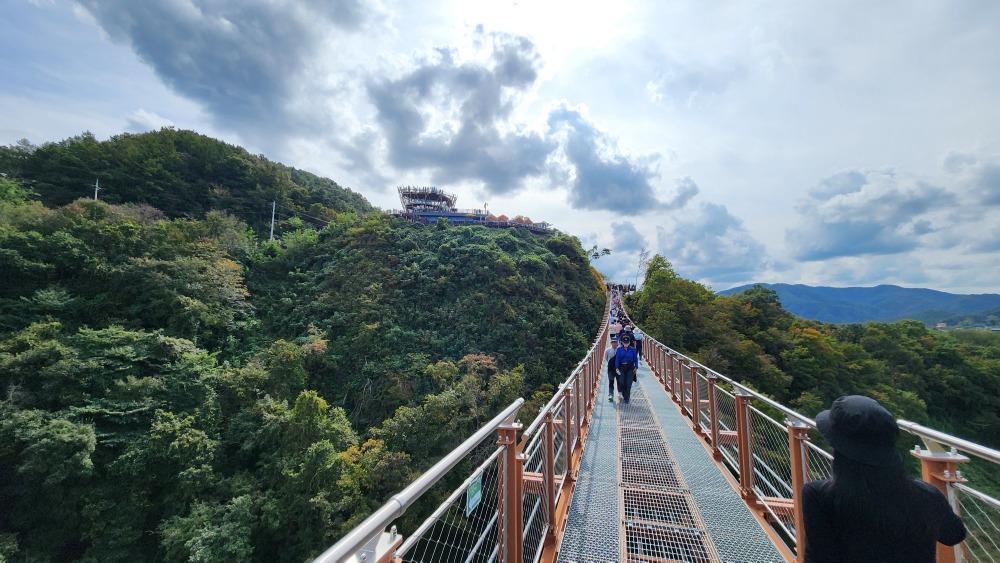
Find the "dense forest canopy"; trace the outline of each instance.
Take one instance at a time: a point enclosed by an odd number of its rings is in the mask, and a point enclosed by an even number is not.
[[[597,331],[606,299],[578,240],[561,234],[539,235],[522,230],[420,225],[374,212],[366,200],[332,183],[190,132],[168,130],[99,142],[89,135],[35,147],[26,142],[0,150],[0,299],[0,519],[0,561],[85,560],[300,561],[319,553],[420,472],[520,395],[533,399],[521,411],[528,420],[585,353]],[[277,242],[266,241],[271,199],[306,218],[288,217],[279,224]],[[100,202],[85,192],[96,176],[101,179]]]
[[[322,225],[337,213],[374,211],[372,205],[362,196],[327,179],[270,161],[264,155],[252,155],[244,149],[189,131],[166,128],[156,132],[117,135],[106,141],[99,141],[89,132],[58,142],[36,146],[26,139],[13,146],[0,147],[0,171],[36,193],[39,201],[50,207],[61,207],[81,198],[93,198],[95,182],[100,184],[99,199],[112,204],[148,204],[170,218],[202,218],[211,210],[223,210],[262,233],[270,221],[272,202],[276,203],[281,217],[308,217]]]

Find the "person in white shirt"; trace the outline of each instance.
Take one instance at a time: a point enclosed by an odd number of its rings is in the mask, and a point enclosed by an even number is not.
[[[639,358],[643,358],[643,340],[644,336],[641,330],[637,327],[634,327],[633,335],[635,342],[636,351]]]
[[[615,384],[617,377],[617,371],[615,361],[618,345],[617,340],[611,340],[610,345],[606,350],[604,354],[604,359],[607,366],[607,370],[609,379],[609,389],[608,400],[612,402],[614,401],[614,394]]]

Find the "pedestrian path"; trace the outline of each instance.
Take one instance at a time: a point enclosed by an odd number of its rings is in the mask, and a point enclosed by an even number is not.
[[[600,385],[558,559],[565,562],[637,560],[775,562],[784,559],[736,492],[727,481],[647,365],[639,367],[639,382],[633,386],[631,403],[607,402],[607,375]]]

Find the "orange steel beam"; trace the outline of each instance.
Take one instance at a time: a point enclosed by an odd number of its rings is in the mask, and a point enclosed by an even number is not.
[[[957,514],[960,506],[954,500],[954,492],[949,485],[953,483],[962,483],[966,482],[957,469],[957,464],[969,462],[969,458],[952,450],[952,453],[938,453],[917,448],[911,451],[911,455],[919,459],[921,463],[922,479],[931,484],[944,494]],[[936,547],[936,559],[938,563],[954,563],[961,558],[955,554],[961,549],[961,543],[955,546],[948,546],[938,543]]]
[[[691,392],[692,427],[696,435],[704,439],[704,432],[700,424],[700,413],[701,401],[699,397],[698,376],[699,369],[693,366],[689,368]]]
[[[791,475],[792,498],[790,504],[791,512],[791,520],[795,529],[798,563],[805,563],[805,533],[801,491],[808,473],[808,459],[807,450],[804,442],[808,441],[808,427],[799,422],[788,420],[786,426],[789,443],[789,455]]]
[[[750,395],[737,394],[734,396],[736,405],[737,441],[740,488],[741,495],[746,502],[752,502],[754,498],[753,488],[754,480],[752,464],[752,431],[749,418],[749,406],[752,399]]]
[[[498,489],[499,530],[498,537],[498,561],[523,561],[523,520],[522,511],[524,458],[517,441],[517,433],[523,426],[518,423],[500,425],[498,429],[498,445],[506,448],[500,458],[501,466],[500,481]]]
[[[719,449],[719,433],[718,416],[716,404],[716,387],[718,379],[714,374],[708,377],[708,395],[710,426],[710,437],[712,449],[711,451],[713,459],[717,461],[721,460],[722,455]]]
[[[543,449],[542,468],[547,477],[544,483],[542,499],[544,514],[547,518],[545,523],[549,525],[547,533],[551,535],[554,531],[551,525],[555,511],[555,459],[554,447],[555,425],[553,413],[551,411],[546,414],[543,426]],[[564,403],[564,414],[566,408]]]

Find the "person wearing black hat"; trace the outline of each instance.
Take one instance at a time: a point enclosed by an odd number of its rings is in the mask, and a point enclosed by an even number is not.
[[[636,368],[638,364],[638,360],[635,349],[632,346],[632,337],[627,334],[621,337],[621,345],[616,352],[615,365],[618,375],[618,386],[619,390],[622,394],[622,400],[625,404],[630,402],[630,393],[632,384],[636,376]]]
[[[910,478],[895,447],[899,432],[895,419],[880,403],[868,397],[855,395],[837,398],[829,409],[816,416],[816,427],[834,449],[833,474],[831,479],[806,483],[801,491],[805,533],[805,561],[811,563],[840,562],[880,562],[933,563],[936,559],[936,542],[954,546],[965,538],[966,530],[961,520],[952,509],[944,495],[928,483]]]

